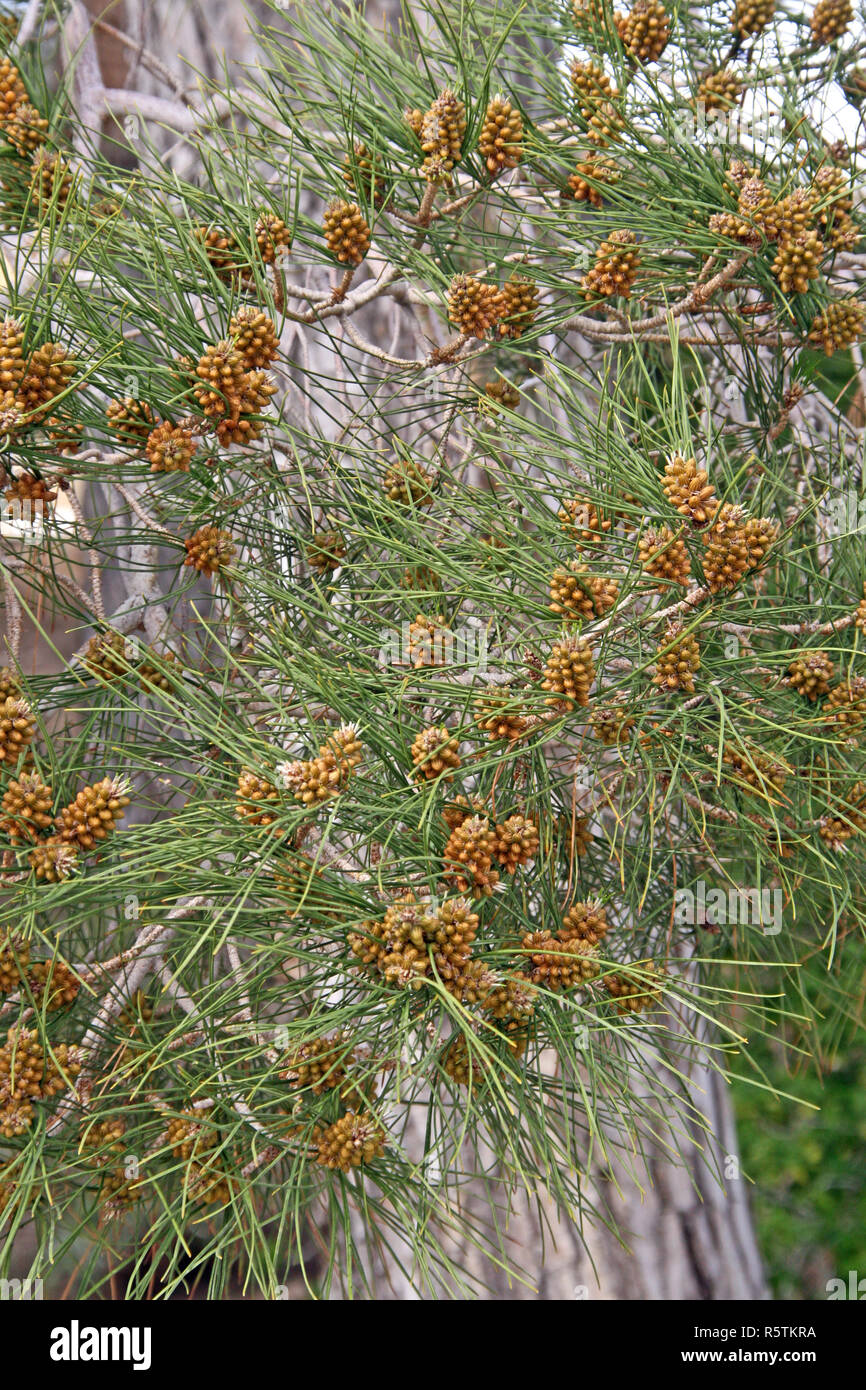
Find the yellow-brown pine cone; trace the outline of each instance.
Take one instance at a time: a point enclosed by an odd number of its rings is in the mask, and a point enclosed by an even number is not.
[[[784,294],[807,293],[810,282],[818,278],[822,261],[827,251],[814,231],[807,231],[794,238],[786,238],[780,241],[772,269]]]
[[[520,950],[523,966],[531,982],[551,990],[569,989],[583,984],[599,975],[599,968],[594,951],[588,942],[580,939],[564,939],[560,933],[554,934],[547,930],[526,934],[522,939]]]
[[[38,880],[43,880],[47,883],[56,883],[66,881],[77,868],[78,857],[77,848],[55,836],[37,844],[29,856],[28,862]]]
[[[715,513],[712,526],[705,536],[705,549],[703,567],[706,585],[712,593],[734,588],[749,570],[759,569],[776,537],[778,529],[774,523],[765,518],[746,518],[740,505],[725,503]]]
[[[232,340],[227,339],[208,347],[199,359],[195,372],[199,382],[194,391],[194,396],[206,417],[218,419],[225,416],[235,417],[240,409],[240,399],[247,384],[247,369],[242,355]]]
[[[813,204],[817,206],[817,213],[819,220],[825,217],[828,209],[851,212],[854,206],[853,187],[850,177],[842,170],[832,165],[823,165],[816,173],[812,181],[810,192]],[[821,204],[827,205],[822,209]]]
[[[400,581],[400,587],[409,590],[442,591],[442,581],[440,576],[426,565],[416,565],[406,567]]]
[[[280,252],[287,252],[291,246],[291,234],[289,229],[281,218],[271,213],[263,213],[257,218],[255,226],[255,236],[260,258],[264,264],[271,265],[275,263]]]
[[[664,691],[680,690],[689,694],[694,693],[694,673],[700,668],[700,651],[697,639],[693,633],[683,634],[682,625],[670,624],[667,629],[656,658],[656,670],[652,682]]]
[[[529,726],[529,722],[525,714],[521,712],[521,701],[507,691],[492,686],[474,701],[475,721],[480,731],[485,732],[492,741],[505,739],[511,743],[523,736]]]
[[[0,1050],[0,1097],[6,1092],[12,1100],[42,1099],[43,1095],[43,1081],[45,1074],[45,1059],[43,1049],[35,1030],[13,1027],[8,1030],[6,1041]]]
[[[824,717],[831,726],[848,733],[858,730],[866,720],[866,676],[853,676],[847,678],[830,691],[823,707]]]
[[[568,179],[568,189],[575,200],[588,203],[597,209],[603,205],[605,190],[616,184],[621,179],[621,173],[612,161],[593,156],[579,162]]]
[[[268,826],[276,820],[279,808],[279,792],[275,786],[248,769],[242,769],[238,777],[235,810],[236,817],[249,826]]]
[[[131,397],[111,401],[106,410],[106,421],[123,445],[130,445],[146,441],[154,425],[154,417],[152,409],[147,403]]]
[[[117,1115],[105,1120],[85,1123],[80,1143],[80,1149],[89,1161],[100,1167],[122,1152],[124,1135],[126,1128],[124,1120]]]
[[[629,56],[643,64],[657,61],[664,51],[670,38],[670,19],[661,0],[635,0],[628,15],[617,14],[614,21],[622,44]]]
[[[36,733],[36,726],[30,705],[23,698],[12,696],[0,702],[0,763],[10,767],[16,765],[21,755],[26,752]]]
[[[268,367],[279,355],[279,336],[273,320],[262,311],[252,306],[244,306],[232,317],[229,326],[229,336],[242,358],[246,369]]]
[[[778,537],[778,525],[767,518],[747,518],[743,530],[743,535],[747,549],[750,569],[757,570],[762,566],[771,547]]]
[[[410,663],[415,669],[448,664],[453,645],[453,634],[441,613],[432,618],[428,618],[419,613],[410,624],[408,629],[409,649],[408,654]]]
[[[846,842],[854,835],[866,832],[866,784],[858,781],[843,798],[838,801],[833,811],[822,817],[819,823],[819,833],[822,840],[834,851],[844,851]]]
[[[52,788],[44,783],[40,775],[35,772],[22,772],[18,778],[10,780],[2,799],[3,818],[0,822],[0,828],[13,843],[25,839],[36,840],[42,831],[49,829],[53,823],[53,799]]]
[[[210,263],[223,279],[231,279],[231,272],[237,270],[241,263],[240,247],[233,235],[220,228],[200,226],[195,229],[194,235],[203,247]]]
[[[422,174],[427,181],[434,184],[449,183],[451,172],[461,159],[463,143],[466,132],[466,113],[464,104],[448,89],[444,89],[423,116],[417,133],[424,156],[421,167]]]
[[[480,414],[489,418],[494,418],[500,414],[500,406],[512,411],[518,408],[521,398],[519,389],[511,382],[504,378],[493,381],[489,381],[484,384],[484,396],[479,398],[478,409]]]
[[[489,1064],[476,1048],[472,1050],[464,1033],[457,1033],[447,1042],[440,1055],[439,1063],[446,1076],[456,1085],[469,1088],[480,1084],[488,1072]]]
[[[29,943],[5,930],[0,936],[0,994],[10,993],[18,990],[28,971],[30,952]]]
[[[360,766],[363,759],[363,746],[358,734],[357,726],[350,724],[343,724],[319,747],[319,756],[326,759],[330,758],[341,770],[344,776],[348,776],[352,770]]]
[[[416,737],[411,746],[411,756],[415,771],[414,775],[416,780],[431,780],[446,774],[443,780],[451,780],[450,775],[451,771],[461,766],[461,760],[458,752],[459,740],[443,726],[431,726],[422,730]]]
[[[789,665],[787,682],[793,690],[813,702],[827,694],[835,672],[833,660],[823,651],[813,651],[806,656],[797,658]]]
[[[864,595],[857,607],[855,617],[855,627],[860,631],[866,633],[866,586],[864,586]],[[0,695],[2,695],[2,689],[0,689]]]
[[[43,211],[53,204],[62,209],[68,201],[73,190],[74,181],[72,172],[58,152],[52,151],[45,147],[40,147],[31,156],[30,191],[33,201],[39,210]]]
[[[340,770],[333,759],[317,758],[308,760],[296,760],[282,766],[281,775],[284,784],[297,801],[306,806],[316,805],[337,794],[340,790],[341,780]]]
[[[373,1115],[349,1111],[335,1122],[323,1129],[317,1129],[313,1136],[317,1162],[326,1168],[347,1173],[352,1169],[374,1161],[384,1153],[387,1134]]]
[[[83,661],[88,671],[100,680],[108,682],[128,678],[134,659],[133,649],[129,647],[122,634],[111,630],[93,637],[89,641]]]
[[[336,198],[329,204],[324,217],[323,227],[327,248],[341,265],[359,266],[369,250],[371,242],[371,230],[357,204],[351,204]]]
[[[593,947],[597,946],[610,929],[610,925],[607,921],[605,908],[596,900],[575,902],[563,915],[563,925],[558,934],[562,940],[583,940]]]
[[[60,958],[55,960],[36,962],[31,966],[28,977],[31,991],[39,1009],[51,1012],[71,1005],[76,999],[81,987],[80,981],[68,964]]]
[[[813,43],[822,45],[831,43],[845,34],[853,18],[853,6],[850,0],[817,0],[810,22]]]
[[[697,92],[697,104],[705,110],[708,114],[728,110],[739,104],[745,90],[742,81],[731,71],[726,68],[709,73],[701,79]]]
[[[550,580],[550,611],[563,617],[564,621],[580,621],[602,616],[614,606],[619,596],[618,581],[591,574],[584,565],[573,562],[568,568],[558,568]]]
[[[6,55],[0,57],[0,125],[4,126],[12,113],[22,104],[28,102],[28,95],[19,71]]]
[[[105,777],[98,782],[87,786],[78,792],[73,801],[61,810],[56,822],[58,835],[62,841],[85,851],[93,850],[98,843],[109,836],[125,813],[126,807],[130,804],[129,785],[124,779]]]
[[[216,429],[217,440],[224,447],[234,444],[246,445],[260,438],[266,422],[255,417],[266,408],[278,388],[268,373],[254,369],[246,374],[243,381],[241,393],[234,401],[234,408],[236,413],[219,419]]]
[[[29,101],[24,101],[3,121],[2,128],[3,134],[19,155],[26,157],[41,147],[48,137],[49,123]]]
[[[182,426],[176,426],[166,420],[147,435],[145,450],[150,464],[151,472],[187,472],[198,447],[197,442],[190,430]]]
[[[494,827],[494,856],[501,867],[510,873],[534,860],[537,856],[540,844],[539,830],[534,822],[522,815],[516,813]]]
[[[764,754],[757,747],[738,748],[724,744],[722,757],[723,765],[731,770],[731,780],[745,790],[752,790],[771,800],[774,792],[781,791],[784,786],[787,774],[786,769],[771,757]]]
[[[30,422],[24,420],[24,414],[22,404],[15,393],[11,391],[0,392],[0,437],[11,436],[21,429],[25,428]]]
[[[641,264],[635,232],[625,229],[614,232],[601,243],[595,254],[595,263],[583,277],[582,284],[586,295],[605,297],[618,296],[629,298]]]
[[[485,804],[482,798],[475,797],[470,800],[461,794],[450,801],[443,807],[442,817],[451,832],[472,815],[483,815],[485,811]]]
[[[448,294],[448,320],[457,326],[462,333],[482,339],[501,321],[506,309],[506,300],[502,291],[496,286],[464,274],[454,276],[450,284]]]
[[[172,683],[163,667],[166,663],[180,675],[180,664],[174,652],[167,648],[160,652],[151,651],[149,655],[145,655],[138,667],[136,672],[140,685],[145,692],[151,694],[157,691],[171,691]],[[155,660],[158,656],[160,665]]]
[[[165,1142],[176,1158],[189,1162],[214,1149],[219,1141],[218,1131],[212,1123],[208,1123],[208,1111],[191,1109],[169,1118],[165,1133]]]
[[[863,234],[858,224],[844,211],[830,210],[820,214],[818,220],[826,248],[832,251],[853,251],[862,239]]]
[[[776,9],[776,0],[735,0],[735,4],[731,24],[732,31],[741,38],[747,38],[761,33],[774,17]]]
[[[24,342],[23,326],[19,320],[7,318],[0,323],[0,394],[9,391],[16,393],[25,373]]]
[[[616,1002],[618,1012],[623,1014],[650,1010],[662,998],[662,987],[663,972],[652,960],[644,960],[633,963],[632,969],[635,973],[623,971],[605,976],[604,983],[607,991]]]
[[[650,576],[660,581],[657,586],[659,592],[664,592],[669,584],[687,585],[690,575],[690,559],[682,534],[675,534],[669,527],[663,527],[646,532],[639,542],[639,557],[644,568]]]
[[[866,318],[866,306],[853,297],[832,301],[813,320],[809,335],[809,341],[822,348],[827,356],[850,346],[861,338]]]
[[[16,478],[12,480],[12,485],[6,490],[5,494],[7,501],[17,500],[22,501],[28,501],[39,504],[45,508],[56,499],[57,491],[44,478],[37,478],[33,473],[23,472]]]
[[[572,64],[570,72],[572,85],[580,114],[584,120],[588,122],[613,100],[617,94],[604,70],[599,64],[576,59]]]
[[[354,1060],[355,1052],[351,1045],[351,1034],[345,1029],[329,1037],[316,1038],[294,1049],[284,1060],[279,1076],[293,1086],[317,1096],[344,1085],[347,1073],[346,1068]]]
[[[30,417],[30,424],[40,420],[47,412],[39,410],[66,390],[76,370],[76,361],[69,356],[66,348],[59,344],[47,343],[32,353],[18,390],[18,397],[22,411]]]
[[[500,876],[492,867],[495,844],[495,836],[487,818],[482,816],[471,816],[462,822],[450,835],[444,851],[445,871],[451,874],[461,892],[471,892],[474,898],[490,896]]]
[[[230,532],[214,526],[203,526],[184,542],[187,553],[183,564],[205,574],[214,575],[230,564],[236,553]]]
[[[0,1137],[8,1139],[19,1137],[25,1133],[32,1123],[34,1116],[33,1106],[26,1100],[17,1099],[12,1097],[8,1089],[0,1085]]]
[[[358,195],[364,199],[369,199],[376,205],[384,199],[387,189],[386,180],[380,175],[381,161],[363,141],[355,141],[352,149],[344,158],[342,169],[344,182]],[[419,127],[423,114],[418,112]]]
[[[555,707],[585,706],[589,704],[589,696],[595,673],[592,649],[585,640],[554,643],[544,668],[543,690],[556,693],[545,703]]]
[[[314,532],[305,550],[306,562],[319,573],[325,573],[340,567],[347,556],[346,540],[341,531],[335,530],[318,530]]]
[[[619,106],[610,101],[599,106],[590,119],[587,137],[590,141],[602,148],[619,139],[625,126],[625,118]]]
[[[418,108],[406,108],[403,113],[403,117],[406,124],[416,138],[420,142],[425,113]]]
[[[520,971],[502,980],[494,980],[483,1003],[484,1012],[506,1026],[506,1032],[526,1030],[533,1016],[537,999],[537,990],[526,975]]]
[[[537,285],[531,278],[514,273],[502,288],[503,314],[498,329],[500,336],[515,339],[519,338],[529,330],[536,319],[539,301],[539,293]]]
[[[666,465],[662,482],[662,488],[669,503],[679,514],[687,518],[696,527],[704,526],[715,515],[718,505],[714,492],[705,470],[699,469],[694,458],[685,459],[676,454]]]
[[[797,187],[775,205],[775,235],[780,242],[796,239],[813,228],[816,218],[816,196],[813,188]]]
[[[521,162],[523,153],[523,123],[521,115],[502,94],[497,94],[488,104],[479,139],[479,151],[485,163],[488,173],[494,177],[504,170],[514,168]]]
[[[465,897],[446,899],[424,923],[425,940],[432,946],[437,971],[446,984],[452,984],[459,978],[463,989],[470,987],[473,979],[480,992],[484,993],[486,973],[476,968],[484,963],[470,961],[471,949],[478,931],[479,918]]]
[[[558,512],[558,517],[563,529],[574,541],[578,549],[596,545],[612,527],[612,520],[601,515],[593,502],[584,497],[576,496],[564,500]]]
[[[620,703],[594,709],[590,717],[590,722],[594,733],[606,747],[613,746],[625,739],[635,726],[635,720]]]
[[[389,500],[405,505],[427,506],[432,502],[433,477],[417,460],[410,458],[400,458],[385,468],[382,483],[383,489]]]

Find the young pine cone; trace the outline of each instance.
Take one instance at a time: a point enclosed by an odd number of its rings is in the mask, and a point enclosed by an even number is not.
[[[537,314],[539,299],[538,287],[533,279],[514,273],[505,284],[501,292],[503,305],[502,319],[499,323],[498,329],[500,336],[512,339],[518,339],[532,327]]]
[[[620,703],[597,708],[591,713],[590,721],[593,732],[605,746],[609,747],[617,744],[627,737],[635,726],[635,720]]]
[[[832,849],[837,852],[845,852],[846,842],[856,834],[862,834],[866,829],[866,784],[857,782],[851,789],[843,800],[838,801],[834,811],[823,816],[819,823],[819,833],[822,840]]]
[[[660,581],[657,586],[659,592],[664,592],[669,584],[687,585],[690,575],[690,562],[685,543],[680,534],[676,535],[667,526],[656,530],[649,530],[639,541],[639,556],[644,568],[649,575]]]
[[[0,935],[0,994],[10,993],[18,990],[27,973],[30,956],[30,945],[22,938],[12,935],[7,931]]]
[[[596,250],[595,263],[582,279],[582,285],[587,296],[609,297],[614,296],[629,298],[641,263],[635,233],[625,228],[612,233]]]
[[[208,260],[221,279],[230,281],[240,268],[240,248],[233,235],[220,228],[200,226],[195,229],[195,238],[203,247]]]
[[[448,294],[448,319],[464,334],[482,340],[502,319],[506,309],[506,300],[502,291],[496,286],[479,280],[471,276],[460,274],[451,279]]]
[[[762,753],[757,747],[749,746],[741,749],[725,744],[722,755],[723,764],[730,769],[730,779],[742,789],[751,791],[769,800],[773,800],[773,794],[783,789],[787,775],[787,770],[770,756]]]
[[[196,440],[188,429],[181,426],[176,426],[167,421],[159,425],[148,434],[145,449],[151,472],[187,472],[198,447]]]
[[[409,625],[408,633],[409,645],[408,655],[411,665],[416,669],[449,664],[453,643],[453,633],[445,622],[445,618],[440,614],[434,619],[430,619],[419,613]]]
[[[800,233],[797,237],[781,239],[771,268],[779,283],[780,288],[784,294],[802,294],[807,292],[810,282],[818,278],[822,261],[826,253],[825,249],[816,232],[810,230]]]
[[[787,681],[791,688],[809,700],[814,702],[828,693],[835,669],[833,662],[825,651],[813,651],[806,656],[797,658],[789,665]]]
[[[464,104],[448,89],[442,91],[422,118],[417,132],[424,156],[421,167],[422,174],[427,181],[435,184],[450,183],[450,174],[461,158],[463,141],[466,133],[466,113]]]
[[[194,397],[207,418],[235,417],[240,409],[240,399],[248,382],[247,369],[242,355],[231,339],[226,339],[206,348],[195,367],[195,375],[199,382],[194,391]]]
[[[30,705],[23,698],[12,696],[0,702],[0,763],[11,767],[16,765],[22,753],[25,753],[36,732],[36,726]]]
[[[242,769],[238,777],[235,810],[236,817],[249,826],[268,826],[276,820],[279,809],[279,792],[275,786],[248,769]]]
[[[475,898],[489,896],[498,881],[498,874],[492,867],[495,844],[495,836],[486,817],[472,816],[465,820],[451,833],[444,851],[445,868],[454,878],[460,892],[471,892]]]
[[[631,58],[642,64],[657,61],[664,51],[670,38],[670,20],[661,0],[634,0],[631,11],[625,16],[616,13],[614,20],[617,31],[624,48]]]
[[[80,981],[68,964],[61,959],[33,963],[29,973],[28,981],[40,1011],[53,1012],[74,1003],[81,986]]]
[[[58,208],[63,208],[68,201],[73,190],[74,182],[72,171],[57,152],[40,147],[31,155],[30,198],[42,214],[53,204]]]
[[[580,114],[584,121],[590,122],[597,113],[615,98],[617,94],[603,68],[595,62],[585,62],[577,59],[572,63],[570,72],[572,85]]]
[[[127,397],[110,402],[106,410],[106,419],[112,430],[123,444],[129,446],[146,440],[154,424],[153,413],[149,404],[131,397]]]
[[[662,997],[662,971],[650,960],[634,962],[633,969],[641,971],[639,975],[623,972],[606,976],[603,983],[611,997],[617,1001],[617,1011],[622,1014],[649,1010]]]
[[[563,940],[582,940],[592,947],[596,947],[609,930],[605,909],[595,900],[574,903],[563,916],[563,926],[557,934]]]
[[[689,694],[694,694],[694,673],[700,668],[700,651],[697,639],[693,633],[684,633],[680,625],[673,624],[668,626],[656,658],[656,671],[652,682],[664,691],[680,690]]]
[[[595,545],[611,530],[613,520],[601,516],[596,507],[589,499],[578,496],[565,499],[557,514],[563,529],[574,541],[578,550]]]
[[[590,574],[584,566],[573,562],[568,568],[560,568],[555,571],[550,582],[550,611],[563,617],[566,622],[581,621],[603,616],[616,603],[619,593],[618,581]]]
[[[327,248],[339,263],[355,267],[361,264],[370,248],[371,240],[371,230],[357,204],[351,204],[336,198],[329,204],[324,217],[323,227]]]
[[[24,342],[23,326],[19,320],[7,318],[0,323],[0,393],[8,391],[16,393],[25,373]]]
[[[844,35],[853,19],[853,6],[850,0],[817,0],[810,22],[813,43],[817,45],[828,45]]]
[[[866,720],[866,676],[854,676],[848,678],[830,691],[823,708],[824,717],[830,725],[850,733],[859,729]]]
[[[718,504],[706,471],[698,468],[694,458],[685,459],[679,455],[674,455],[666,466],[662,482],[662,488],[669,503],[679,514],[685,517],[696,527],[704,526],[715,514]]]
[[[504,170],[516,167],[522,160],[523,123],[521,115],[502,94],[498,94],[489,102],[479,138],[479,150],[489,174],[494,177]]]
[[[269,366],[279,354],[279,337],[275,324],[264,312],[251,306],[241,307],[230,320],[229,335],[236,350],[241,355],[245,369],[262,368]]]
[[[718,71],[709,73],[701,79],[697,92],[697,105],[708,114],[729,110],[740,103],[745,88],[740,79],[729,69],[723,69]]]
[[[342,1086],[346,1079],[346,1067],[354,1060],[355,1052],[350,1046],[351,1034],[347,1031],[342,1031],[332,1036],[313,1039],[294,1050],[284,1061],[283,1069],[279,1073],[281,1079],[285,1080],[298,1089],[307,1090],[317,1096]]]
[[[387,190],[386,180],[380,175],[380,162],[364,142],[357,141],[343,160],[342,170],[344,181],[357,195],[376,204],[382,203]]]
[[[46,141],[49,131],[49,123],[29,101],[24,101],[3,121],[2,130],[3,135],[21,157],[25,157],[37,151]]]
[[[317,1162],[330,1170],[338,1169],[345,1173],[356,1167],[372,1162],[384,1152],[386,1141],[386,1133],[372,1115],[349,1111],[334,1123],[323,1129],[317,1129],[314,1134]]]
[[[63,345],[49,342],[34,351],[30,357],[18,390],[18,399],[22,412],[29,417],[29,423],[36,423],[42,420],[48,412],[44,408],[65,391],[76,371],[76,363]]]
[[[52,788],[44,783],[37,772],[24,772],[16,779],[10,780],[2,799],[3,818],[0,827],[13,843],[22,839],[36,840],[41,832],[50,828],[53,823],[53,799]]]
[[[822,348],[827,356],[850,346],[861,338],[866,317],[866,305],[851,297],[830,302],[813,320],[809,334],[809,341]]]
[[[7,56],[3,55],[0,59],[0,126],[4,126],[15,109],[28,100],[28,95],[19,71]]]
[[[761,566],[777,535],[777,526],[766,518],[745,518],[742,507],[732,504],[724,504],[715,512],[712,526],[705,536],[705,549],[703,568],[706,585],[712,593],[733,589],[748,572]]]
[[[98,782],[84,787],[69,805],[63,808],[57,818],[57,832],[60,839],[80,850],[89,851],[95,848],[97,843],[107,838],[125,813],[125,808],[130,804],[129,785],[124,779],[105,777]]]
[[[446,773],[444,780],[450,780],[450,772],[461,765],[458,749],[458,739],[443,726],[431,726],[418,733],[411,746],[411,754],[416,780],[432,780]]]
[[[203,526],[184,542],[187,553],[183,562],[184,567],[191,567],[204,574],[214,575],[230,564],[236,552],[230,533],[215,526]]]
[[[512,742],[522,737],[528,727],[528,721],[526,715],[520,711],[520,702],[512,695],[495,687],[491,687],[488,691],[475,700],[475,721],[480,731],[485,732],[492,741],[505,740]]]
[[[520,952],[525,959],[524,968],[531,983],[553,990],[566,990],[583,984],[598,976],[599,968],[593,949],[588,941],[573,938],[543,930],[523,936]]]
[[[545,703],[556,708],[589,705],[589,695],[595,673],[592,650],[589,644],[582,640],[561,642],[553,645],[545,666],[542,689],[556,694]]]
[[[575,201],[588,202],[591,207],[600,208],[603,204],[605,190],[616,184],[621,179],[621,173],[612,161],[593,156],[579,162],[566,183]]]
[[[393,502],[405,505],[426,506],[432,502],[433,477],[417,460],[410,458],[401,458],[387,467],[383,476],[382,485],[386,495]]]
[[[123,635],[112,630],[90,638],[83,661],[88,671],[98,679],[107,682],[123,680],[129,676],[134,659],[134,650],[127,642]]]
[[[283,220],[274,214],[264,213],[257,218],[255,226],[255,236],[259,254],[263,263],[267,265],[274,265],[280,252],[287,252],[291,245],[291,233]]]
[[[741,39],[760,34],[773,19],[776,8],[776,0],[736,0],[731,26],[734,33]]]
[[[320,574],[325,574],[340,567],[347,556],[347,548],[344,536],[339,530],[319,530],[314,532],[305,550],[305,556],[309,565]]]
[[[535,859],[538,853],[540,842],[538,828],[533,822],[522,815],[515,814],[496,826],[494,832],[494,856],[501,867],[507,872],[514,872],[517,867],[525,865]]]
[[[479,398],[478,405],[478,410],[481,415],[491,419],[499,415],[499,406],[513,411],[517,409],[521,399],[519,389],[503,377],[495,381],[489,381],[484,384],[484,396]]]
[[[55,836],[37,844],[27,860],[38,881],[43,880],[47,883],[56,883],[66,881],[78,867],[78,852],[76,847]]]

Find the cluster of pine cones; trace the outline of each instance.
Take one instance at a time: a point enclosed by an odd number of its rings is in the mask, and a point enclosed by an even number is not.
[[[321,745],[315,758],[284,763],[277,769],[282,785],[304,806],[313,807],[334,797],[344,790],[354,771],[362,762],[363,752],[357,729],[354,725],[342,725]]]
[[[14,1025],[8,1031],[6,1041],[0,1049],[0,1138],[11,1139],[22,1135],[32,1124],[34,1117],[34,1102],[51,1099],[71,1085],[81,1070],[83,1058],[79,1048],[63,1043],[53,1045],[50,1052],[46,1050],[36,1030]]]
[[[35,212],[43,210],[53,201],[61,209],[74,189],[72,176],[59,150],[51,146],[49,139],[49,123],[32,102],[18,69],[5,54],[0,59],[0,136],[12,150],[20,163],[25,196],[33,202]]]
[[[59,408],[57,401],[67,390],[76,371],[76,363],[62,344],[47,342],[37,347],[26,348],[23,325],[16,319],[7,318],[0,323],[0,435],[14,436],[35,426],[45,424],[52,429],[62,428],[62,420],[52,412]]]

